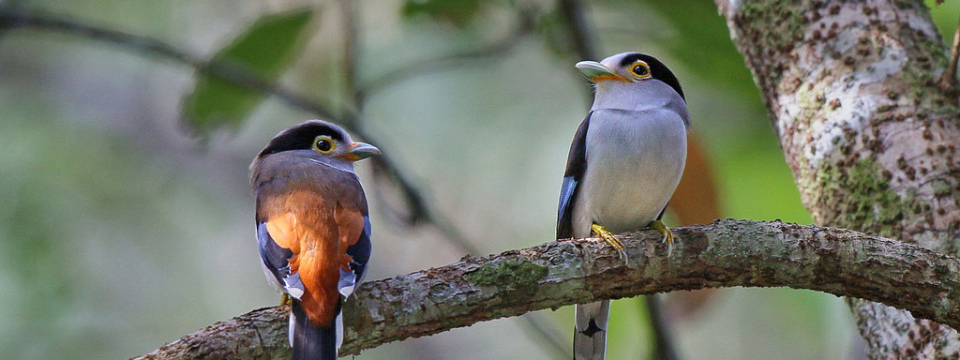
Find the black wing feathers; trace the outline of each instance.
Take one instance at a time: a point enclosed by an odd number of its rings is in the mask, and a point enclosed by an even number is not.
[[[561,189],[561,194],[558,212],[557,239],[569,238],[573,237],[572,227],[573,203],[578,191],[580,183],[584,175],[587,166],[586,157],[586,137],[589,127],[589,123],[592,115],[591,111],[580,125],[574,137],[568,156],[567,164]]]

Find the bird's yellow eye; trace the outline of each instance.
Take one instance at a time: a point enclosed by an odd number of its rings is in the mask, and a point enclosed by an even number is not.
[[[332,152],[337,148],[336,144],[331,137],[325,135],[321,135],[316,137],[313,143],[312,149],[323,154],[328,154]]]
[[[637,61],[637,62],[633,64],[630,70],[631,74],[640,79],[647,78],[651,76],[649,66],[645,62],[641,61]]]

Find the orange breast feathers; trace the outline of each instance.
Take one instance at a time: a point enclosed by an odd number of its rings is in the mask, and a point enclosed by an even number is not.
[[[276,197],[262,206],[261,210],[267,219],[266,228],[272,239],[280,246],[291,251],[293,255],[289,260],[291,275],[297,273],[304,288],[304,293],[300,299],[309,319],[314,325],[323,327],[332,326],[340,298],[338,286],[341,269],[349,270],[350,257],[346,252],[348,246],[357,242],[363,230],[364,218],[361,210],[345,208],[340,202],[325,198],[316,192],[306,190],[291,192],[285,195]]]

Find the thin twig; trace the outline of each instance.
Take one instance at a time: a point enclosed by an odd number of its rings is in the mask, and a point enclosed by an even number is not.
[[[516,47],[533,28],[533,16],[528,10],[520,10],[518,22],[515,29],[501,39],[483,47],[421,61],[407,67],[391,71],[377,79],[373,80],[358,88],[361,97],[370,96],[375,92],[383,90],[396,83],[419,75],[444,69],[457,65],[461,65],[466,61],[476,61],[502,55]]]
[[[20,11],[14,12],[6,9],[0,12],[0,29],[31,29],[48,30],[110,43],[128,49],[170,60],[189,66],[200,72],[216,76],[242,87],[272,95],[294,107],[340,123],[347,123],[353,120],[355,115],[335,116],[328,105],[319,100],[310,99],[293,91],[264,80],[257,75],[237,65],[222,61],[216,62],[209,62],[157,39],[84,24],[65,18],[47,14],[41,15]]]
[[[560,0],[558,4],[562,15],[566,22],[569,30],[576,54],[582,57],[582,60],[599,60],[598,57],[597,45],[598,39],[593,30],[594,28],[589,23],[586,12],[583,8],[583,5],[577,0]]]
[[[356,90],[358,87],[358,77],[357,64],[360,58],[358,42],[360,29],[357,25],[357,20],[356,1],[350,0],[340,0],[341,19],[343,22],[343,52],[344,50],[343,59],[346,89],[347,93],[350,98],[350,105],[358,112],[362,109],[365,101],[362,93]]]
[[[578,0],[560,0],[558,4],[561,14],[565,20],[576,55],[582,60],[589,60],[600,61],[599,54],[597,50],[598,39],[590,25],[582,5]],[[589,87],[583,87],[588,106],[593,100],[593,93]]]
[[[958,58],[960,58],[960,18],[958,18],[958,24],[954,36],[951,50],[951,54],[948,71],[944,76],[943,86],[954,87],[957,82],[956,73],[957,75]]]

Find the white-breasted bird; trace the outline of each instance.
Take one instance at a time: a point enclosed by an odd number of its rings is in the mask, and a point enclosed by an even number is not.
[[[607,58],[600,62],[584,61],[576,64],[576,68],[595,85],[595,98],[589,113],[578,129],[571,145],[561,190],[558,215],[557,239],[590,237],[594,232],[623,255],[625,250],[621,242],[612,234],[649,228],[659,230],[672,248],[673,234],[660,221],[667,204],[679,182],[686,162],[687,132],[690,125],[689,114],[681,87],[676,77],[662,62],[651,56],[639,53],[621,53]],[[604,359],[610,300],[577,306],[574,342],[574,359]]]

